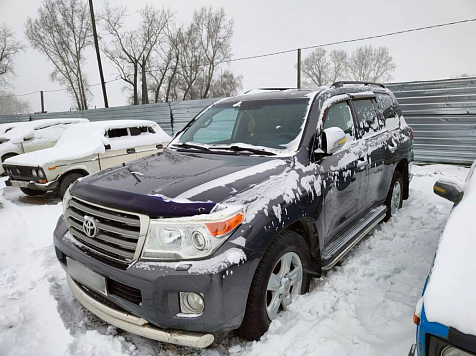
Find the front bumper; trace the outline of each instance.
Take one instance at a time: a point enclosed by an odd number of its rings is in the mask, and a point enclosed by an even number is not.
[[[14,180],[10,178],[5,182],[6,187],[7,186],[16,187],[28,188],[28,189],[44,191],[49,191],[54,190],[58,186],[59,182],[60,181],[56,180],[46,183],[40,183],[33,181],[28,181]]]
[[[92,257],[93,253],[66,234],[67,230],[64,221],[61,217],[54,233],[54,242],[56,253],[62,267],[68,272],[66,256],[78,262],[97,273],[103,276],[112,283],[119,283],[131,288],[139,290],[142,298],[140,303],[134,303],[125,299],[117,294],[111,293],[104,297],[105,302],[111,303],[119,309],[145,320],[155,329],[170,330],[181,330],[194,333],[206,334],[230,331],[236,329],[241,325],[246,307],[249,289],[260,256],[255,253],[240,246],[247,256],[247,260],[243,263],[230,265],[225,263],[212,270],[200,272],[191,272],[179,268],[176,263],[134,263],[124,270],[112,266]],[[205,301],[205,309],[201,315],[191,317],[181,314],[179,292],[189,292],[202,293]],[[226,250],[230,248],[239,248],[231,242],[227,242],[221,247]],[[98,315],[106,321],[116,325],[114,320],[109,320]],[[134,331],[118,325],[118,327],[137,333]],[[200,343],[210,339],[206,336]],[[140,335],[151,337],[143,334],[136,332]],[[221,248],[216,254],[220,254]]]
[[[146,320],[134,316],[112,308],[105,305],[92,298],[80,288],[76,282],[67,275],[67,282],[75,298],[86,308],[101,319],[114,326],[127,331],[141,336],[160,341],[170,343],[191,347],[204,348],[210,345],[214,340],[214,336],[210,334],[203,334],[187,332],[167,331],[150,326]]]

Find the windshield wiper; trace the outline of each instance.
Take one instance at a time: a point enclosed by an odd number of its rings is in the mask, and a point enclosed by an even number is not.
[[[198,150],[210,151],[210,149],[204,146],[187,143],[177,143],[173,144],[174,147],[185,148],[200,149]]]
[[[272,152],[261,149],[256,149],[248,147],[243,147],[235,145],[231,146],[221,147],[210,147],[210,149],[224,150],[228,150],[236,152],[248,151],[249,152],[256,154],[271,156],[275,156],[276,154]]]

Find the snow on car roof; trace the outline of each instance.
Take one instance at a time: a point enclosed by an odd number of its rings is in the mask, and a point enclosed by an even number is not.
[[[428,321],[438,323],[455,328],[463,333],[476,335],[476,307],[476,283],[474,279],[474,272],[476,268],[476,239],[473,220],[476,209],[476,174],[468,179],[465,186],[463,199],[452,211],[440,239],[436,256],[430,275],[428,284],[423,297],[425,312]]]
[[[0,131],[0,138],[6,139],[14,143],[18,143],[22,142],[24,138],[32,134],[36,130],[37,130],[55,125],[78,123],[85,123],[90,121],[86,119],[75,119],[59,118],[57,119],[46,119],[17,123],[12,129],[2,134]]]
[[[106,150],[105,146],[109,145],[111,150],[117,150],[169,142],[171,138],[157,123],[147,120],[112,120],[110,121],[102,121],[82,123],[72,126],[67,129],[54,147],[13,157],[5,161],[9,164],[29,166],[42,166],[48,163],[63,161],[69,161],[97,154],[103,154]],[[143,127],[146,126],[151,127],[155,133],[145,132],[136,136],[127,136],[110,138],[105,136],[106,132],[111,129],[115,129],[135,127]]]

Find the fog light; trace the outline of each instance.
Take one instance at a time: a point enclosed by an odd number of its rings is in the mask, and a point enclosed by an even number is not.
[[[201,294],[190,292],[180,292],[180,305],[182,313],[191,314],[201,314],[204,309],[204,302],[203,295]]]

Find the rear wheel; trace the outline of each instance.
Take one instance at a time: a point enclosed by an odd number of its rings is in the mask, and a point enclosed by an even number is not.
[[[25,194],[29,196],[37,196],[46,194],[46,192],[45,191],[30,189],[31,188],[26,188],[20,187],[20,190]]]
[[[305,272],[310,264],[310,254],[308,246],[302,236],[292,231],[284,231],[272,242],[263,256],[256,270],[250,289],[244,318],[242,324],[236,332],[249,340],[258,340],[268,329],[269,325],[279,312],[285,310],[297,295],[306,293],[309,289],[310,279],[309,274]]]
[[[70,186],[72,184],[78,179],[84,176],[83,174],[77,173],[70,173],[61,178],[59,185],[57,189],[57,195],[62,199],[66,191]]]
[[[396,171],[393,176],[391,186],[386,199],[385,204],[387,207],[387,211],[386,216],[384,220],[387,221],[397,212],[397,210],[401,208],[403,204],[403,179],[402,174],[398,171]]]

